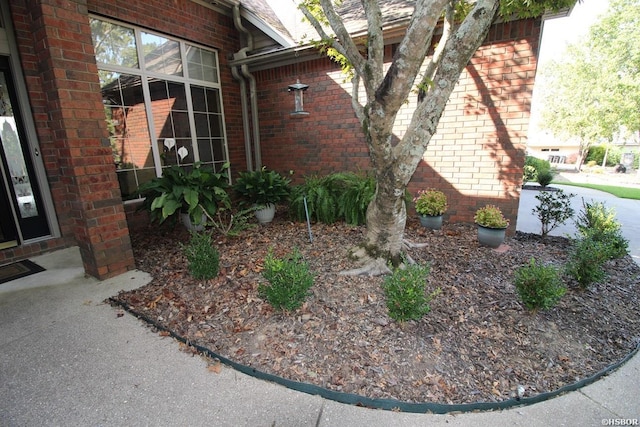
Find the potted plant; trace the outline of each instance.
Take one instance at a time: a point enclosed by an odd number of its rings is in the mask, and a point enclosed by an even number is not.
[[[480,244],[494,248],[499,247],[502,243],[504,241],[506,230],[509,224],[509,220],[505,218],[500,209],[494,205],[489,204],[477,210],[475,215],[474,220],[478,227],[478,239]]]
[[[222,172],[216,172],[211,169],[202,167],[199,162],[194,164],[190,170],[176,165],[165,169],[162,176],[155,178],[139,187],[139,192],[145,199],[142,207],[149,211],[152,222],[157,220],[161,223],[171,217],[175,222],[176,214],[181,214],[183,223],[189,228],[203,228],[206,221],[206,213],[210,216],[215,214],[219,206],[230,207],[230,200],[227,191],[229,185],[226,171],[228,164],[224,164]]]
[[[268,223],[273,219],[275,212],[275,205],[289,196],[290,188],[290,180],[275,171],[268,170],[265,166],[258,170],[241,172],[233,185],[235,192],[244,199],[244,202],[254,205],[256,217],[260,223]]]
[[[440,229],[442,225],[442,216],[447,208],[447,199],[444,193],[435,189],[420,190],[417,195],[413,200],[415,205],[415,209],[419,216],[421,224],[426,227],[436,230]]]

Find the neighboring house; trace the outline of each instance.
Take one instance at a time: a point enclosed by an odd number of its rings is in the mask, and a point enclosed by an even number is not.
[[[578,169],[578,162],[580,158],[580,153],[581,147],[580,142],[575,138],[567,140],[563,140],[556,138],[549,132],[541,131],[529,136],[527,148],[527,154],[544,160],[548,160],[554,167],[561,169]],[[598,146],[603,145],[609,149],[617,150],[621,154],[620,161],[624,166],[630,169],[633,167],[635,158],[640,155],[640,140],[637,135],[625,138],[615,138],[612,142],[608,143],[604,141],[600,143],[595,143],[591,146]]]
[[[0,264],[69,246],[79,246],[87,274],[103,279],[135,267],[129,234],[139,184],[161,174],[163,167],[200,161],[217,168],[230,161],[232,175],[264,165],[282,172],[293,171],[295,183],[307,175],[366,169],[371,165],[360,126],[351,108],[349,87],[338,66],[304,43],[304,35],[313,35],[295,12],[294,4],[283,6],[269,0],[158,0],[150,1],[134,0],[0,0],[0,89],[2,132],[0,203]],[[461,77],[433,139],[411,183],[411,192],[429,186],[444,190],[449,198],[448,221],[472,222],[476,207],[489,203],[500,205],[515,227],[541,22],[537,19],[496,23]],[[387,52],[390,59],[411,11],[409,1],[389,0],[385,4]],[[354,35],[367,30],[354,0],[344,1],[342,13]],[[303,114],[291,114],[295,104],[288,88],[298,81],[307,85]],[[401,137],[415,102],[412,98],[398,117],[397,138]]]

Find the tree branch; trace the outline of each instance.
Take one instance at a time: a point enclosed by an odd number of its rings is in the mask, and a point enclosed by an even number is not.
[[[376,91],[376,100],[390,111],[397,111],[405,101],[413,87],[413,83],[426,56],[434,31],[444,7],[451,0],[416,0],[415,9],[405,35],[397,50],[392,64],[387,72],[383,81]]]
[[[336,43],[341,46],[341,50],[338,51],[347,58],[355,69],[358,74],[363,75],[365,62],[350,34],[346,29],[342,20],[333,7],[331,0],[320,0],[320,3],[326,18],[337,37]]]
[[[382,15],[378,0],[362,0],[363,7],[367,18],[368,26],[368,56],[366,61],[369,68],[369,74],[362,77],[373,79],[371,87],[377,87],[382,79],[384,67],[384,41],[382,23]]]
[[[434,76],[433,84],[424,101],[418,105],[401,143],[393,149],[397,164],[403,164],[407,174],[406,179],[410,178],[436,129],[440,117],[463,69],[464,69],[477,49],[484,39],[496,15],[500,0],[477,0],[476,4],[460,25],[446,42],[443,54]]]
[[[359,75],[355,74],[354,75],[351,82],[352,84],[352,92],[351,97],[352,107],[360,123],[364,122],[366,118],[364,113],[364,109],[362,105],[359,100],[359,89],[360,79]]]
[[[422,102],[426,94],[433,82],[433,78],[442,57],[442,54],[447,41],[453,32],[452,31],[454,25],[455,11],[455,7],[459,0],[451,0],[446,6],[443,25],[443,32],[434,52],[427,66],[421,82],[419,86],[418,102]]]

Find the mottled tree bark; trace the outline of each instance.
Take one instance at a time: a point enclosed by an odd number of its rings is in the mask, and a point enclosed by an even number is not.
[[[354,109],[364,131],[377,181],[376,193],[367,211],[367,239],[355,254],[364,260],[364,267],[351,272],[361,274],[384,274],[388,262],[400,263],[403,246],[403,237],[406,221],[405,191],[436,129],[447,102],[463,70],[484,39],[498,10],[499,0],[478,0],[463,21],[456,23],[452,12],[456,2],[451,0],[416,0],[416,6],[406,32],[386,73],[383,64],[384,45],[380,9],[377,0],[362,0],[369,24],[366,58],[361,55],[329,0],[319,1],[336,37],[329,37],[323,28],[308,11],[303,10],[323,39],[349,60],[355,73],[354,85],[361,81],[366,95],[366,104],[358,104],[357,90],[354,90]],[[447,26],[446,39],[439,41],[445,45],[426,68],[433,73],[421,82],[419,102],[404,136],[397,145],[392,145],[393,127],[397,113],[415,87],[416,79],[425,60],[437,24],[446,10]]]

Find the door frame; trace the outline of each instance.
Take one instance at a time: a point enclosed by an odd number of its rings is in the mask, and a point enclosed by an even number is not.
[[[0,17],[1,21],[0,30],[0,55],[8,57],[10,71],[17,99],[17,104],[25,135],[26,150],[33,166],[34,179],[39,187],[43,211],[49,227],[49,235],[23,240],[19,229],[20,244],[27,244],[61,236],[59,224],[55,213],[55,209],[39,145],[33,113],[29,102],[29,98],[24,75],[22,71],[8,0],[0,0]]]

